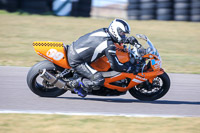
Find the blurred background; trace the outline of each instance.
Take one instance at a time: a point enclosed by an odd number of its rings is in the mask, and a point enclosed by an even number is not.
[[[129,24],[131,28],[131,36],[139,33],[147,35],[154,44],[162,56],[163,62],[163,67],[167,72],[176,73],[196,73],[200,74],[200,44],[199,46],[200,38],[200,0],[0,0],[0,65],[7,66],[9,65],[14,66],[31,66],[37,62],[45,59],[36,55],[31,45],[33,41],[60,41],[66,44],[70,44],[81,36],[85,34],[100,28],[109,26],[110,22],[112,22],[113,18],[121,18],[126,20]]]
[[[132,20],[162,20],[187,21],[200,22],[200,0],[0,0],[0,10],[6,10],[10,12],[14,12],[18,11],[21,13],[39,14],[46,15],[66,16],[85,17],[90,17],[113,18],[117,17]]]

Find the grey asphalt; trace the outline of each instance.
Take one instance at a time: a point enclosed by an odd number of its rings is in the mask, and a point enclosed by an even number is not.
[[[196,116],[200,117],[200,75],[196,74],[169,74],[171,81],[171,87],[169,92],[162,98],[156,101],[150,102],[143,102],[139,101],[134,98],[128,93],[126,95],[115,97],[86,96],[85,100],[81,98],[74,94],[68,92],[59,97],[55,98],[47,98],[39,97],[30,91],[26,83],[26,77],[27,73],[30,68],[26,67],[8,67],[0,66],[0,111],[4,110],[33,111],[38,111],[72,113],[87,113],[114,114],[121,115],[119,114],[132,115],[136,114],[139,115],[152,115],[157,116],[161,115],[172,116]]]

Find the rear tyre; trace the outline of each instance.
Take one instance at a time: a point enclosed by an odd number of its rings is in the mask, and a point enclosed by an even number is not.
[[[57,88],[57,87],[52,86],[48,85],[48,82],[42,81],[42,78],[39,77],[39,70],[41,70],[45,69],[49,72],[53,74],[57,74],[59,71],[63,71],[61,70],[63,69],[57,66],[51,62],[47,60],[44,60],[34,65],[29,71],[27,75],[27,83],[31,91],[37,95],[43,97],[56,97],[61,95],[65,93],[67,90]],[[47,84],[44,87],[44,83]]]
[[[170,87],[170,80],[167,74],[167,73],[164,72],[163,74],[158,76],[159,77],[154,78],[153,82],[151,85],[148,81],[144,82],[143,83],[136,86],[130,89],[129,91],[131,95],[139,100],[144,101],[153,101],[158,99],[164,96],[168,91]],[[148,84],[150,85],[147,85]]]

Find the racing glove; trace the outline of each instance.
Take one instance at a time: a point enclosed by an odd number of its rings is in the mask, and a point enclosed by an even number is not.
[[[138,42],[136,38],[132,36],[130,38],[129,36],[125,42],[126,43],[130,43],[132,45],[138,44]]]

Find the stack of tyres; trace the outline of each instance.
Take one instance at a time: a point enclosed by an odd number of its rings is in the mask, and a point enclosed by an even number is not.
[[[156,10],[156,19],[159,20],[173,20],[173,1],[171,0],[155,0],[157,1]]]
[[[174,20],[179,21],[189,21],[190,19],[190,0],[174,0],[175,4],[174,2]]]
[[[71,0],[72,4],[71,16],[80,17],[90,17],[90,14],[91,10],[92,0]]]
[[[53,0],[53,11],[55,15],[60,16],[67,16],[71,15],[69,16],[82,17],[90,17],[91,6],[92,2],[91,0]]]
[[[19,0],[0,0],[0,9],[4,9],[10,12],[14,12],[18,10],[19,10]]]
[[[155,14],[156,4],[156,0],[140,0],[140,20],[150,20],[155,19]]]
[[[79,0],[74,0],[70,1],[72,2],[72,7],[70,15],[72,16],[76,16],[75,17],[79,16],[79,11],[78,13],[79,5]]]
[[[0,9],[3,9],[4,5],[3,7],[3,2],[4,1],[0,0]]]
[[[52,0],[20,0],[20,6],[21,10],[29,13],[44,14],[42,13],[50,12],[51,10],[51,6]]]
[[[190,20],[194,22],[200,22],[200,0],[191,0],[191,3],[190,8],[191,6],[190,15]]]
[[[90,17],[91,5],[92,4],[91,0],[79,0],[78,5],[79,5],[78,10],[78,16],[85,17]]]
[[[128,0],[128,5],[127,9],[128,17],[129,20],[138,20],[139,19],[140,11],[140,0]]]

